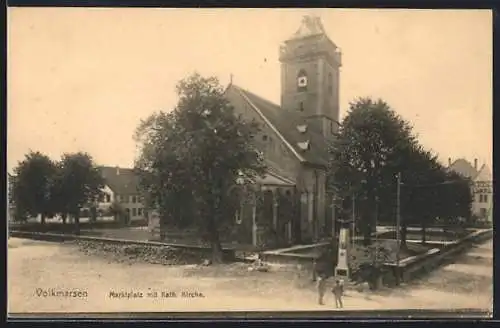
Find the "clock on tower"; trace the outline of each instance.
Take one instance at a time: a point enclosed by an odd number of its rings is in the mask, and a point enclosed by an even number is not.
[[[297,78],[297,88],[299,92],[307,91],[307,83],[308,85],[307,76],[305,72],[306,71],[301,70],[298,75]]]

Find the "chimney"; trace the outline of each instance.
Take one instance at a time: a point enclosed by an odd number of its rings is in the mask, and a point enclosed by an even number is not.
[[[474,168],[477,172],[478,166],[478,160],[476,157],[474,160]]]
[[[120,175],[120,169],[117,165],[116,168],[116,175]]]
[[[448,165],[450,168],[452,160],[451,158],[448,158]]]

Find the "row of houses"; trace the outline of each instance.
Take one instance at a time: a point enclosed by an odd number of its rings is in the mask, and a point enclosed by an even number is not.
[[[134,173],[133,169],[116,167],[99,166],[98,169],[105,182],[101,195],[97,203],[98,212],[104,215],[108,212],[113,203],[117,202],[125,211],[129,219],[134,220],[142,219],[147,217],[143,202],[138,190],[139,182],[139,177]],[[15,176],[8,173],[7,180],[7,197],[9,205],[9,209],[7,212],[8,220],[13,219],[14,208],[15,204],[11,198],[12,192],[12,187],[15,182]]]

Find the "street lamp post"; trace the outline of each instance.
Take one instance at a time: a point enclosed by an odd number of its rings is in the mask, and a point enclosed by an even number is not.
[[[375,212],[375,239],[377,242],[378,238],[377,230],[379,215],[379,197],[380,196],[376,195]]]

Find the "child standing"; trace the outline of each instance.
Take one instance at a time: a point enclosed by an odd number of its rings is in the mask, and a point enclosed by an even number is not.
[[[342,298],[344,290],[343,285],[340,280],[336,280],[336,282],[332,290],[332,292],[334,295],[335,300],[336,308],[343,308],[343,305]]]

